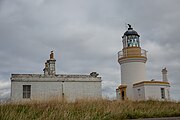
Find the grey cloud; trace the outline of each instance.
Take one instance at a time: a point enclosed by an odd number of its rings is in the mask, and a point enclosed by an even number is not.
[[[48,59],[50,50],[54,50],[57,62],[57,73],[78,74],[88,74],[92,71],[97,71],[103,79],[103,95],[106,96],[115,97],[115,89],[120,83],[120,68],[117,59],[117,52],[122,49],[121,37],[126,30],[125,23],[130,23],[135,30],[141,35],[141,47],[148,50],[148,60],[147,64],[148,80],[153,78],[161,80],[161,70],[165,65],[167,68],[170,82],[172,82],[171,93],[172,98],[180,99],[179,87],[180,83],[178,81],[180,68],[179,59],[180,61],[179,42],[180,36],[177,31],[179,30],[180,24],[179,0],[158,0],[147,1],[141,0],[114,0],[110,1],[106,0],[93,0],[89,1],[79,0],[74,1],[72,0],[15,0],[2,0],[0,3],[0,55],[1,60],[0,67],[0,83],[10,82],[9,78],[11,73],[41,73],[46,59]],[[3,97],[10,93],[9,87],[3,84],[4,88],[1,85],[0,89],[3,88]]]

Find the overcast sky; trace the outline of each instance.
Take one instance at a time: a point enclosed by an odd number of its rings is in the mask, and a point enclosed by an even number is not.
[[[146,64],[148,80],[154,79],[158,80],[162,80],[161,69],[167,66],[168,74],[168,78],[171,85],[171,97],[176,100],[180,100],[180,37],[179,28],[180,30],[180,0],[96,0],[0,0],[0,72],[0,98],[6,98],[10,96],[10,78],[12,73],[43,73],[44,62],[49,58],[49,54],[52,49],[55,53],[57,74],[88,74],[93,71],[98,72],[102,78],[102,84],[103,96],[113,98],[115,97],[115,90],[120,83],[120,66],[117,60],[117,52],[122,49],[122,36],[127,29],[125,25],[127,23],[131,24],[132,26],[140,35],[141,48],[142,48],[148,51],[148,61]]]

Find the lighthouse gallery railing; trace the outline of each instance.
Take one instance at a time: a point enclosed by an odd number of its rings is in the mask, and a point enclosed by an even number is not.
[[[140,53],[127,53],[127,51],[126,50],[122,51],[124,50],[118,52],[118,59],[126,57],[131,57],[138,56],[143,57],[147,57],[147,51],[143,49],[142,50],[141,48]]]

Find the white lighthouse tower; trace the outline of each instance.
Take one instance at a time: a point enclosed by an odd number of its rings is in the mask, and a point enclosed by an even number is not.
[[[122,37],[123,47],[123,49],[122,50],[118,52],[118,61],[121,67],[121,84],[116,91],[117,97],[118,97],[123,100],[128,99],[134,99],[133,88],[133,84],[136,83],[146,80],[146,70],[145,65],[147,60],[147,56],[146,55],[147,51],[142,49],[141,49],[139,37],[141,36],[134,30],[133,29],[129,23],[128,25],[128,29],[124,34]]]

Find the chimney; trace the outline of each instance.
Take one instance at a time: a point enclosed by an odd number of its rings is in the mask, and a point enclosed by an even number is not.
[[[54,59],[54,53],[55,52],[51,51],[50,56],[50,60]]]
[[[52,50],[50,54],[50,59],[45,62],[45,68],[43,70],[45,75],[55,75],[56,73],[55,68],[55,64],[56,60],[54,58],[54,54]]]
[[[48,71],[49,67],[48,69],[48,64],[49,63],[45,62],[45,68],[43,69],[44,73],[44,75],[48,75]]]
[[[168,82],[167,76],[167,72],[168,72],[166,68],[165,68],[163,69],[162,70],[162,81],[164,82]]]

